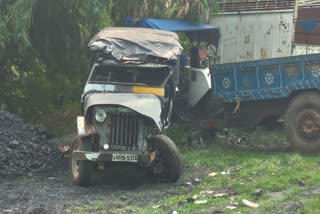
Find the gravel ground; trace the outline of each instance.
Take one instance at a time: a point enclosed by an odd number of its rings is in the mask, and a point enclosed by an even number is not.
[[[41,175],[36,174],[31,177],[24,177],[13,180],[0,183],[1,187],[0,196],[0,213],[20,214],[57,213],[74,213],[74,207],[84,206],[91,202],[102,199],[108,201],[105,206],[113,206],[118,199],[125,200],[125,206],[135,205],[136,206],[148,204],[148,203],[155,204],[160,200],[173,195],[181,195],[191,191],[200,183],[202,177],[206,175],[210,172],[210,168],[198,168],[196,169],[186,168],[184,176],[176,183],[172,184],[162,184],[152,183],[146,176],[136,175],[128,176],[128,169],[124,170],[122,169],[115,171],[108,169],[103,172],[98,172],[96,176],[98,185],[87,188],[76,186],[71,183],[70,174],[67,159],[64,164],[59,170]],[[184,186],[182,191],[178,186]],[[140,194],[142,189],[145,194]],[[196,178],[200,178],[199,182]]]

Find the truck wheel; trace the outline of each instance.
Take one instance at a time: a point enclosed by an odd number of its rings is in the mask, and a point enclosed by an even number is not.
[[[182,163],[180,153],[178,149],[174,143],[169,137],[162,135],[156,135],[152,137],[151,142],[156,152],[156,158],[154,161],[153,173],[160,181],[165,182],[176,182],[180,177],[182,173]]]
[[[78,137],[75,137],[72,143],[70,158],[71,171],[72,179],[73,183],[80,186],[90,186],[91,182],[90,183],[91,177],[91,176],[94,172],[94,166],[95,168],[94,162],[93,162],[86,160],[75,160],[73,153],[75,151],[92,151],[92,146],[90,142],[89,143],[87,139],[82,139]]]
[[[296,96],[289,105],[286,115],[285,120],[285,128],[288,139],[292,146],[294,150],[305,153],[320,153],[320,94],[316,92],[306,92]]]

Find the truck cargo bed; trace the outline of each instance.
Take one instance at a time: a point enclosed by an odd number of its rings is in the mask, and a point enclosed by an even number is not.
[[[300,90],[319,89],[320,85],[320,54],[311,54],[309,55],[305,55],[259,60],[235,63],[219,64],[215,65],[210,68],[212,85],[212,94],[215,99],[221,99],[225,102],[247,101],[262,100],[276,98],[286,98],[294,91]]]

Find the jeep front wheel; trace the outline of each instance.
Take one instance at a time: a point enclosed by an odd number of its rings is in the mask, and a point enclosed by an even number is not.
[[[156,135],[151,138],[150,141],[156,152],[156,159],[154,160],[153,167],[153,173],[160,181],[165,182],[176,182],[180,177],[182,173],[182,165],[181,156],[179,151],[177,147],[174,143],[169,137],[162,135]]]
[[[73,183],[80,186],[90,186],[91,182],[91,177],[94,172],[94,162],[93,162],[86,160],[76,160],[73,154],[74,151],[92,151],[92,145],[89,141],[88,139],[82,139],[78,137],[77,137],[73,140],[72,144],[70,158],[71,171],[72,179]]]

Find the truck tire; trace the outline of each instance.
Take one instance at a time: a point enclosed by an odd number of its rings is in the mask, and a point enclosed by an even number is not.
[[[285,117],[285,130],[289,141],[293,149],[300,152],[304,153],[313,154],[320,153],[320,94],[316,92],[304,92],[304,93],[297,95],[291,102],[288,107]]]
[[[75,137],[72,143],[70,157],[71,175],[73,183],[77,185],[86,187],[91,185],[91,176],[93,175],[95,166],[94,162],[86,160],[75,160],[73,157],[73,151],[92,151],[92,146],[90,142],[86,142],[89,140],[85,139],[81,139],[80,137]]]
[[[180,177],[182,173],[182,164],[180,152],[175,144],[169,137],[162,135],[156,135],[151,138],[151,142],[152,144],[155,148],[157,155],[156,159],[154,161],[154,167],[159,167],[163,169],[160,173],[154,171],[154,175],[156,175],[156,178],[160,180],[162,182],[176,182]]]

